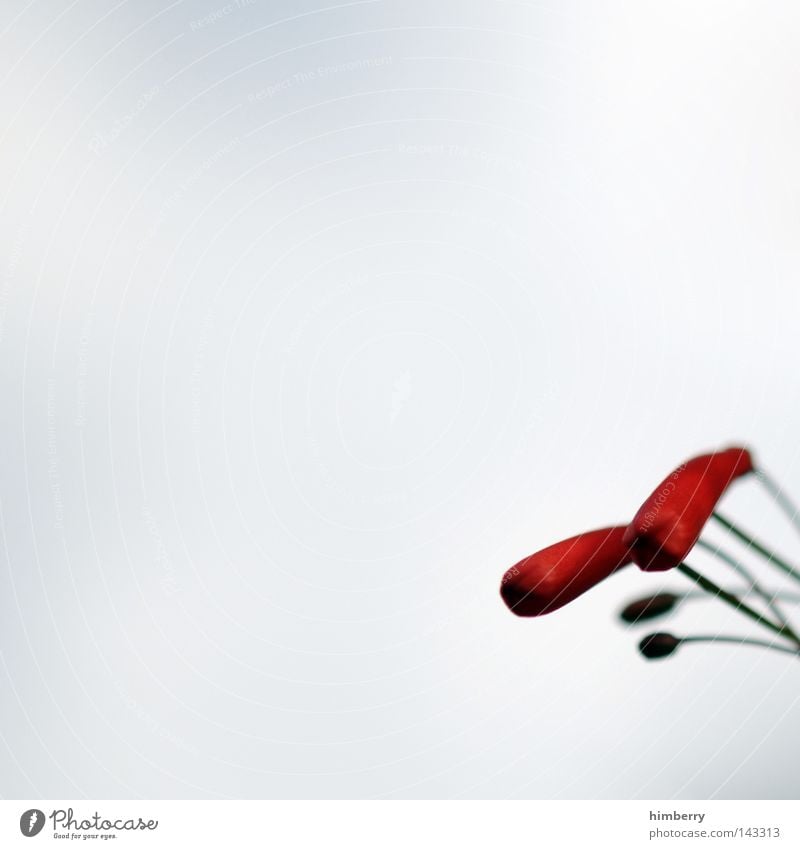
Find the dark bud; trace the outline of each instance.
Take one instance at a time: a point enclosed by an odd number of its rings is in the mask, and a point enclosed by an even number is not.
[[[639,645],[639,649],[642,655],[649,659],[656,659],[665,657],[672,654],[676,650],[682,641],[669,633],[660,632],[649,635],[642,639]]]
[[[656,618],[665,614],[674,608],[681,598],[673,593],[664,592],[643,598],[630,603],[620,612],[620,616],[626,623],[635,623]]]

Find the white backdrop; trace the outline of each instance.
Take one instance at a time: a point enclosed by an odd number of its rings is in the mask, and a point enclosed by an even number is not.
[[[496,593],[504,569],[535,549],[585,529],[628,520],[657,481],[690,454],[742,440],[800,496],[797,369],[800,11],[790,2],[558,3],[368,0],[324,7],[318,2],[50,2],[9,9],[0,26],[0,240],[0,460],[0,794],[7,797],[274,797],[797,798],[800,671],[792,660],[744,649],[687,647],[668,662],[646,665],[614,613],[628,597],[682,581],[627,571],[552,617],[528,622],[511,617]],[[729,511],[800,557],[800,545],[753,482],[731,494]],[[680,633],[747,632],[736,616],[700,603],[683,607],[673,627]]]

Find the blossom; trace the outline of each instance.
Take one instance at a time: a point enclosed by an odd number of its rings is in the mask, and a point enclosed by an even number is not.
[[[682,562],[697,541],[704,526],[730,483],[737,478],[755,470],[752,458],[747,448],[736,447],[692,458],[668,475],[642,505],[624,534],[624,543],[632,547],[634,561],[645,571],[661,571],[673,568]]]
[[[520,616],[537,616],[554,611],[573,600],[622,567],[632,562],[630,546],[623,542],[625,526],[616,526],[584,533],[557,543],[527,557],[506,572],[501,583],[501,596],[511,611]]]

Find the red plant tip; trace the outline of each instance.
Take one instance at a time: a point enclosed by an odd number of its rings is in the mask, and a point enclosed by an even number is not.
[[[632,547],[634,561],[645,571],[664,571],[675,567],[681,563],[695,544],[718,502],[732,481],[755,470],[752,458],[747,448],[737,447],[694,457],[670,473],[644,502],[625,532],[624,542]]]
[[[669,633],[659,632],[647,636],[640,641],[639,645],[639,649],[642,655],[649,659],[659,659],[670,655],[677,649],[682,641]]]
[[[587,532],[552,545],[522,560],[504,574],[500,590],[503,600],[512,612],[524,617],[538,616],[551,612],[569,603],[620,568],[632,562],[630,548],[623,542],[624,526],[618,526]]]
[[[670,612],[680,600],[680,596],[666,591],[631,602],[620,613],[620,617],[626,622],[631,624],[656,618]]]

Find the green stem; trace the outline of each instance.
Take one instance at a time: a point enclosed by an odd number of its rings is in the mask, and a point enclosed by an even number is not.
[[[760,624],[767,628],[799,645],[795,636],[782,625],[778,625],[771,621],[743,602],[735,595],[725,590],[706,577],[697,572],[686,563],[682,563],[676,568],[709,593],[719,598]]]
[[[759,467],[755,472],[757,478],[797,530],[800,531],[800,510],[777,483],[766,471]]]
[[[741,541],[772,563],[798,582],[800,582],[800,572],[782,558],[771,551],[751,535],[738,527],[728,519],[716,511],[711,514],[713,518]]]
[[[789,593],[775,589],[769,596],[784,602],[792,604],[800,603],[800,594],[794,593]],[[707,593],[699,590],[697,591],[690,591],[682,594],[677,592],[676,595],[679,595],[684,599],[708,598]],[[740,592],[747,593],[749,588],[741,589],[734,588],[727,591],[734,593]]]
[[[714,554],[733,569],[749,583],[752,591],[761,597],[777,619],[792,636],[792,639],[800,645],[800,640],[791,628],[790,624],[786,617],[777,603],[774,594],[770,595],[759,583],[753,574],[743,565],[727,552],[718,546],[711,544],[700,538],[697,545]]]
[[[767,648],[797,656],[800,655],[800,649],[795,649],[762,640],[744,637],[718,636],[704,636],[695,636],[680,638],[681,643],[695,642],[716,643],[728,643],[742,645],[749,645]]]

